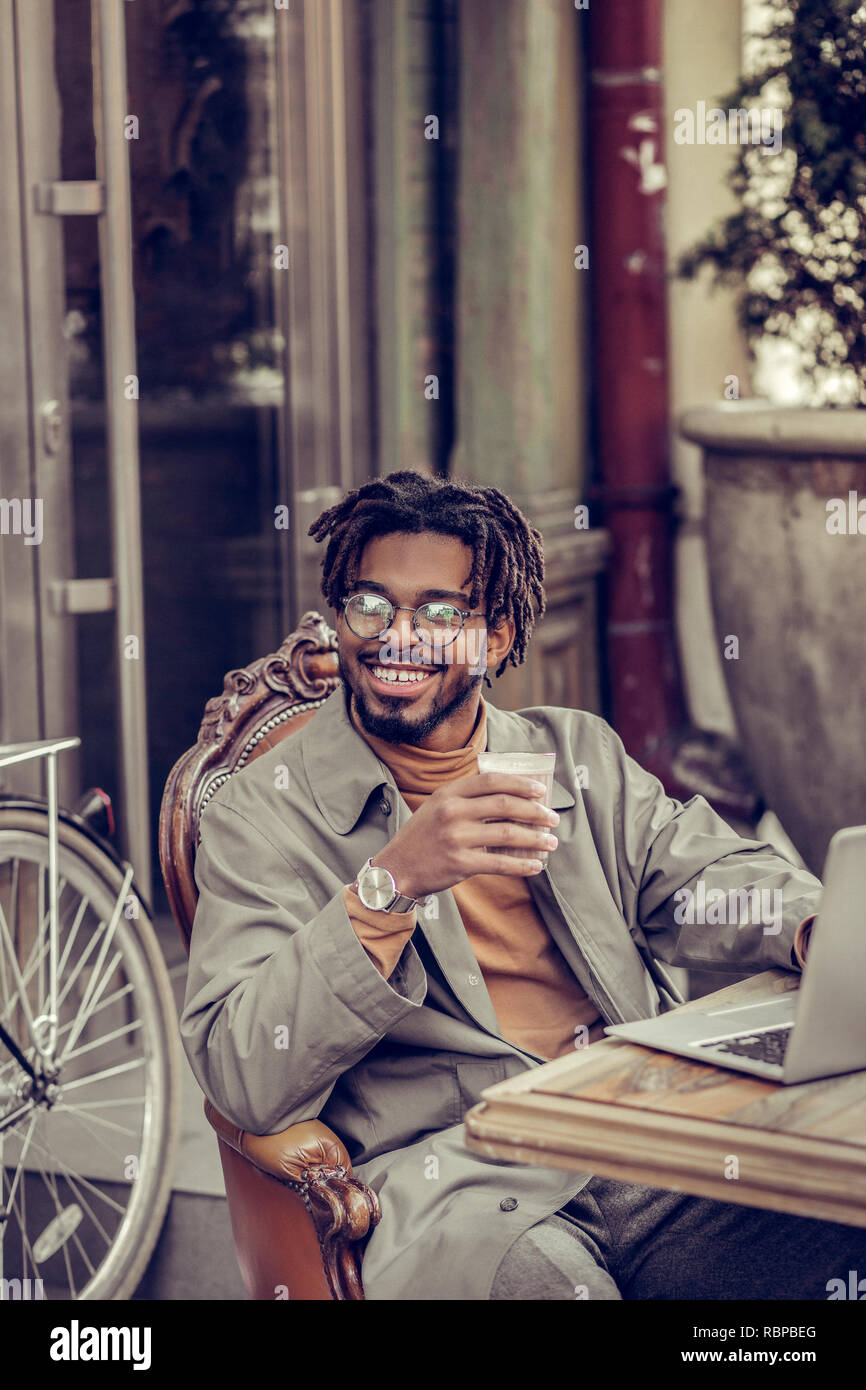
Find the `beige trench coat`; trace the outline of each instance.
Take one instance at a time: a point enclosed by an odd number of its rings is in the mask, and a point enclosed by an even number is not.
[[[350,724],[340,687],[301,730],[223,784],[203,813],[196,871],[199,892],[180,1033],[201,1089],[224,1115],[251,1133],[270,1134],[318,1115],[345,1141],[357,1175],[379,1193],[383,1214],[364,1255],[363,1279],[369,1299],[487,1299],[500,1262],[517,1235],[566,1204],[592,1176],[483,1159],[464,1147],[462,1117],[486,1086],[545,1060],[505,1040],[450,890],[429,902],[389,981],[380,975],[352,930],[341,893],[367,858],[375,855],[410,815],[390,773]],[[791,947],[797,924],[816,909],[821,883],[762,844],[738,838],[699,795],[682,805],[626,754],[619,738],[603,720],[585,712],[543,706],[511,714],[487,705],[488,748],[557,752],[553,807],[560,813],[559,844],[544,872],[528,881],[539,910],[572,970],[608,1022],[652,1017],[682,1001],[663,963],[737,972],[796,967]],[[781,931],[768,933],[761,925],[678,925],[673,894],[703,878],[705,888],[779,890],[784,909]]]

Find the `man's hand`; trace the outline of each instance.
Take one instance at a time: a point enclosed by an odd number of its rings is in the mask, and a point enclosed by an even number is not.
[[[792,963],[796,962],[800,966],[801,970],[805,969],[806,958],[813,926],[816,919],[816,914],[811,914],[798,927],[794,937],[792,953]]]
[[[545,785],[518,774],[485,773],[454,780],[433,792],[372,862],[390,871],[400,892],[416,899],[447,889],[476,874],[495,873],[528,877],[542,870],[542,862],[533,857],[533,850],[552,850],[559,842],[548,830],[559,822],[558,814],[542,805]],[[486,847],[526,848],[526,858],[488,852]],[[491,820],[503,823],[487,824]]]

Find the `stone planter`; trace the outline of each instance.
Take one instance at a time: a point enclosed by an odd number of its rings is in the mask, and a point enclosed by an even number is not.
[[[775,407],[763,402],[733,402],[687,411],[680,423],[682,436],[704,447],[707,546],[713,607],[726,681],[747,757],[760,789],[813,873],[820,874],[830,836],[840,827],[866,821],[866,410]],[[738,656],[726,660],[725,649],[735,650],[731,638],[737,637]]]

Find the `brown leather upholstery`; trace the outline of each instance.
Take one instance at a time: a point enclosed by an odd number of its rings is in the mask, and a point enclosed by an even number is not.
[[[255,1136],[238,1129],[205,1099],[205,1114],[217,1133],[235,1246],[245,1286],[251,1299],[363,1300],[360,1272],[363,1243],[381,1217],[377,1195],[353,1177],[348,1153],[339,1138],[317,1118],[300,1122],[277,1135]],[[194,863],[200,814],[210,797],[232,773],[302,727],[339,683],[335,635],[319,614],[310,612],[276,652],[225,676],[223,694],[208,702],[195,746],[179,759],[168,778],[162,802],[159,831],[160,861],[172,911],[188,952],[196,901]]]
[[[349,1157],[339,1138],[319,1120],[301,1122],[274,1136],[252,1136],[232,1125],[206,1099],[204,1112],[217,1132],[234,1239],[246,1288],[253,1299],[303,1299],[364,1298],[355,1252],[380,1218],[377,1195],[352,1178]]]

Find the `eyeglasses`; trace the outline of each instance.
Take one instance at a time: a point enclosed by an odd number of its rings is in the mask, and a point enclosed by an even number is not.
[[[456,639],[467,618],[487,616],[482,612],[465,611],[450,602],[430,601],[413,610],[406,605],[394,605],[383,594],[360,592],[341,599],[348,625],[355,635],[365,638],[383,637],[392,625],[397,611],[412,611],[413,625],[419,636],[434,635],[441,646]]]

